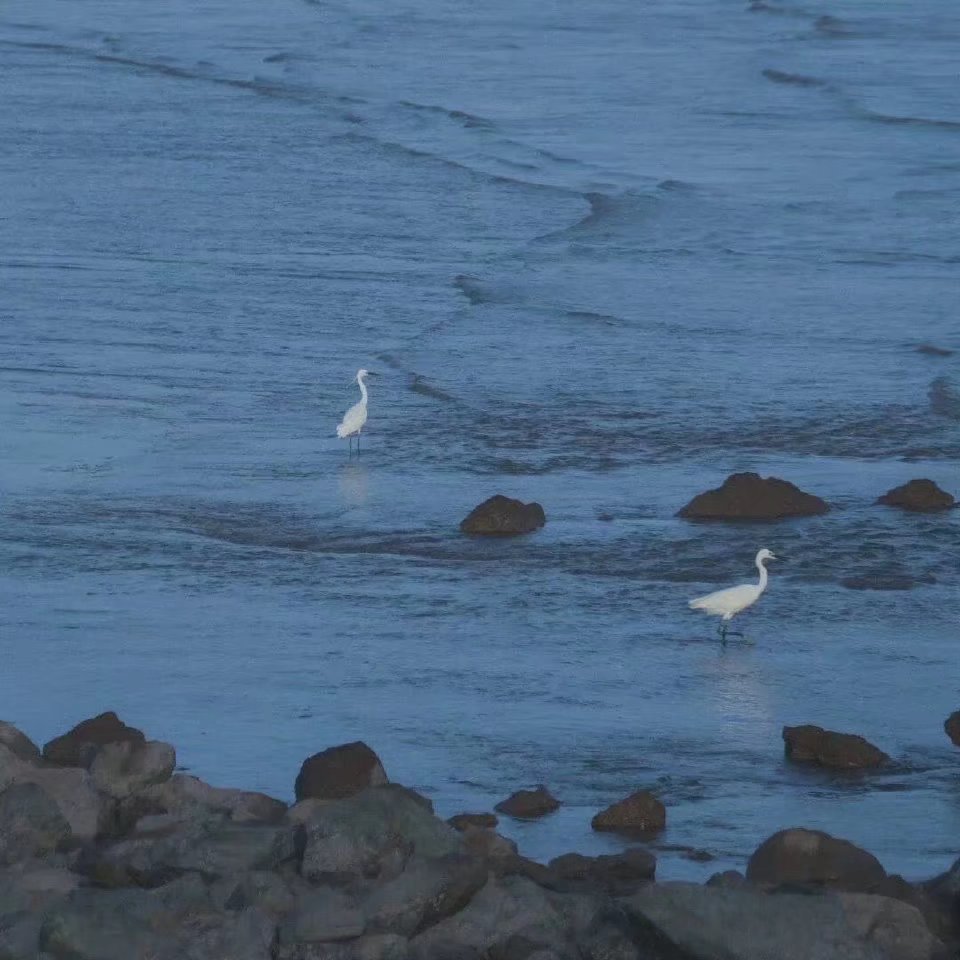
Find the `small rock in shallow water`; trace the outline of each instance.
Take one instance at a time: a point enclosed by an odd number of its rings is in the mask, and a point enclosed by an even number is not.
[[[304,761],[295,783],[295,794],[298,801],[309,798],[326,799],[340,799],[355,794],[368,787],[382,785],[389,781],[378,755],[362,740],[333,747],[313,755]]]
[[[887,755],[861,736],[830,731],[815,725],[785,726],[782,731],[786,756],[793,761],[812,763],[835,769],[869,769],[878,767],[890,759]]]
[[[530,533],[544,526],[546,519],[543,509],[538,502],[526,503],[497,494],[475,507],[461,523],[460,528],[463,533],[474,535],[497,536],[508,536]]]
[[[447,822],[456,829],[461,832],[465,830],[469,827],[492,828],[496,827],[498,823],[498,819],[494,814],[486,813],[461,813],[448,818]]]
[[[678,512],[677,516],[692,519],[733,520],[773,520],[792,517],[811,516],[827,513],[830,508],[826,502],[817,496],[804,492],[791,483],[774,477],[762,478],[756,473],[731,474],[720,487],[698,495]]]
[[[956,746],[960,746],[960,711],[954,711],[944,722],[944,729],[947,735]]]
[[[545,786],[541,785],[534,790],[519,790],[494,807],[497,811],[511,817],[521,819],[532,819],[541,817],[558,809],[561,804],[549,791]]]
[[[643,834],[651,834],[663,830],[666,825],[666,809],[660,800],[649,791],[638,791],[595,815],[590,824],[595,831],[608,831]]]
[[[878,499],[877,503],[899,508],[911,512],[934,512],[950,509],[957,505],[954,497],[942,489],[929,479],[914,479],[905,484],[892,489]]]

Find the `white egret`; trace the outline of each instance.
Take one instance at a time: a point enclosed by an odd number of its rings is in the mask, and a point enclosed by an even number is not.
[[[763,548],[756,555],[755,562],[759,572],[759,582],[755,584],[745,584],[721,590],[689,601],[690,609],[703,610],[709,614],[722,617],[719,628],[721,639],[725,643],[728,630],[728,623],[735,615],[753,605],[760,597],[767,587],[768,576],[764,561],[777,559],[770,550]]]
[[[363,379],[374,374],[362,367],[358,372],[355,379],[361,393],[361,400],[347,410],[341,422],[336,429],[336,433],[339,438],[350,438],[350,452],[352,452],[352,439],[355,434],[357,439],[358,454],[360,447],[360,437],[361,431],[367,420],[368,391]]]

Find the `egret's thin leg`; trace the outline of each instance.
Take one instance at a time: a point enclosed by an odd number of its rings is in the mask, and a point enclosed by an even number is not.
[[[348,458],[352,456],[352,436],[351,434],[348,438],[348,444],[349,442],[348,451]]]
[[[360,454],[360,439],[361,433],[359,430],[357,433],[357,448],[358,458]]]

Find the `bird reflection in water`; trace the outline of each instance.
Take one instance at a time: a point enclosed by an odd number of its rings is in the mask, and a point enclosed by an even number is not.
[[[369,475],[366,466],[358,460],[342,464],[338,472],[338,483],[342,500],[347,504],[353,506],[363,505],[367,502],[369,491]]]

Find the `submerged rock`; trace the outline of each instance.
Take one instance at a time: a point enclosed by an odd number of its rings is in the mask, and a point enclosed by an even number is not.
[[[666,808],[658,798],[648,791],[637,791],[595,815],[591,822],[591,827],[597,831],[607,831],[642,834],[652,834],[663,830],[666,825]]]
[[[933,512],[950,509],[957,505],[953,496],[940,488],[937,484],[928,479],[914,479],[905,484],[892,489],[878,499],[877,503],[894,507],[913,512]]]
[[[49,763],[65,766],[89,767],[101,745],[122,742],[143,743],[146,739],[142,732],[123,723],[114,712],[110,711],[83,721],[66,733],[48,742],[43,749],[43,759]]]
[[[826,502],[817,496],[804,492],[791,483],[774,477],[762,478],[756,473],[747,472],[730,475],[720,487],[698,495],[678,512],[677,516],[694,519],[743,520],[773,520],[791,517],[810,516],[827,513],[830,508]]]
[[[870,853],[845,840],[836,838],[823,832],[801,828],[793,828],[776,832],[759,846],[749,860],[746,875],[749,881],[758,883],[820,886],[856,892],[873,892],[886,880],[886,873],[879,861]]]
[[[546,519],[543,509],[537,502],[526,503],[497,494],[475,507],[461,523],[460,528],[463,533],[474,535],[505,536],[530,533],[544,526]]]
[[[834,769],[870,769],[878,767],[889,760],[889,756],[860,736],[830,731],[815,725],[784,726],[782,733],[786,756],[793,761],[812,763]]]
[[[304,761],[295,783],[295,794],[298,801],[309,798],[326,799],[340,799],[357,793],[369,787],[378,786],[388,782],[387,775],[377,754],[362,740],[333,747],[315,754]]]
[[[558,809],[561,804],[545,786],[541,785],[533,790],[519,790],[495,806],[496,811],[517,819],[533,819],[541,817]]]

